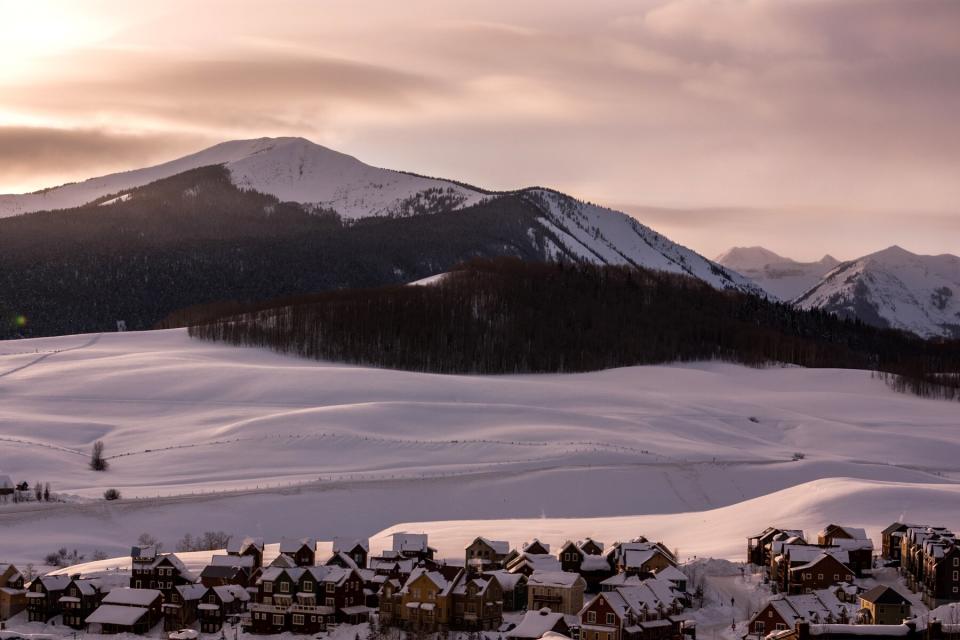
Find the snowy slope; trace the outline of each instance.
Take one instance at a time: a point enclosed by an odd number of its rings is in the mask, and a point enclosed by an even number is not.
[[[39,210],[78,207],[110,194],[114,194],[192,169],[225,163],[237,185],[273,195],[281,200],[332,208],[346,218],[403,213],[402,205],[424,197],[423,193],[434,189],[454,199],[459,207],[474,204],[484,197],[478,192],[446,181],[425,178],[369,166],[352,157],[315,144],[302,138],[262,138],[226,142],[170,162],[148,168],[108,175],[35,193],[19,195],[0,195],[0,218]]]
[[[914,254],[897,246],[889,248],[841,265],[826,275],[823,281],[798,297],[794,304],[805,309],[818,308],[853,317],[858,317],[868,323],[910,331],[924,337],[943,336],[960,338],[960,258],[952,255],[925,256]]]
[[[543,214],[541,222],[557,239],[564,250],[584,260],[602,264],[642,266],[653,269],[694,276],[719,289],[735,289],[764,296],[763,290],[737,272],[722,267],[641,224],[633,218],[620,212],[579,201],[558,192],[542,189],[532,189],[524,192],[530,200],[538,206]],[[558,247],[553,253],[563,253]]]
[[[462,209],[494,196],[458,184],[369,166],[352,157],[315,144],[302,138],[266,138],[228,142],[156,167],[105,176],[32,194],[0,196],[0,218],[39,210],[76,207],[110,195],[115,196],[98,204],[108,205],[128,199],[132,194],[122,192],[195,168],[217,164],[226,165],[236,186],[269,194],[282,200],[335,210],[345,219],[390,215],[398,216]],[[546,256],[582,259],[599,264],[631,264],[695,276],[716,287],[763,293],[748,280],[673,242],[623,213],[579,202],[557,192],[541,189],[518,191],[544,213],[540,221],[555,240],[547,239]]]
[[[220,529],[278,539],[282,536],[368,535],[400,522],[510,518],[614,517],[661,513],[665,527],[678,514],[721,509],[805,483],[832,478],[855,478],[844,492],[875,486],[939,496],[951,491],[960,478],[957,405],[894,393],[867,372],[789,368],[758,370],[723,364],[636,367],[577,375],[443,376],[320,363],[191,340],[181,330],[0,342],[0,472],[19,480],[51,482],[54,490],[82,497],[69,505],[0,505],[0,559],[39,561],[46,552],[64,546],[121,553],[145,530],[171,545],[185,533]],[[861,508],[876,510],[867,525],[898,517],[910,503],[877,499]],[[88,451],[96,439],[104,440],[111,467],[105,474],[87,470]],[[108,486],[120,489],[127,500],[109,504],[97,499]],[[807,454],[803,461],[791,461],[795,451]]]
[[[779,255],[762,247],[734,247],[715,258],[715,262],[734,270],[746,276],[770,294],[784,301],[792,300],[818,283],[830,271],[841,263],[828,254],[817,262],[799,262]]]

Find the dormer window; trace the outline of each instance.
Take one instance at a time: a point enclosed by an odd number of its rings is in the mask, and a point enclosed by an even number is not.
[[[281,582],[280,585],[280,592],[283,593],[289,593],[289,583],[285,582]]]

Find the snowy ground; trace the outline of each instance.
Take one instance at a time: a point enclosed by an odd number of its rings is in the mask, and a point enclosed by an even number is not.
[[[815,530],[832,518],[867,527],[872,534],[899,517],[949,524],[960,510],[958,405],[895,394],[865,372],[789,368],[760,370],[720,364],[638,367],[575,375],[507,376],[440,376],[320,363],[194,341],[176,330],[0,342],[0,472],[19,480],[51,482],[54,490],[78,497],[71,504],[0,504],[0,560],[26,563],[62,546],[122,554],[139,533],[147,530],[171,547],[184,533],[217,530],[277,539],[282,536],[370,535],[392,525],[431,532],[443,554],[458,558],[467,539],[481,533],[519,543],[536,535],[556,543],[588,534],[610,541],[642,534],[662,539],[686,556],[741,557],[745,536],[773,522]],[[112,468],[105,474],[86,469],[91,444],[102,438]],[[109,504],[98,498],[107,487],[117,487],[127,499]]]

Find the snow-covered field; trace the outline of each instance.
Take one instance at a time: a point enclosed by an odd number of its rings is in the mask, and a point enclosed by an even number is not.
[[[70,504],[0,504],[0,560],[33,563],[60,546],[122,555],[141,532],[150,532],[171,547],[184,533],[216,530],[267,537],[370,535],[387,528],[428,531],[443,555],[458,558],[467,539],[482,534],[520,543],[535,536],[550,542],[590,535],[608,541],[641,535],[662,539],[686,556],[741,557],[745,536],[775,522],[815,530],[830,519],[866,527],[872,534],[899,517],[960,526],[958,405],[895,394],[865,372],[784,368],[758,370],[717,363],[630,368],[575,375],[505,376],[440,376],[320,363],[190,340],[182,330],[0,342],[0,472],[19,480],[50,482],[54,491],[80,497]],[[111,470],[98,474],[87,469],[90,446],[97,438],[105,442]],[[126,500],[108,503],[98,498],[107,487],[119,488]],[[374,547],[384,543],[385,530],[374,537]]]

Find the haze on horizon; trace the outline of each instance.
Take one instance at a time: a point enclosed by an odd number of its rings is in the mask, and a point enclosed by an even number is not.
[[[0,193],[23,192],[167,160],[228,139],[295,134],[357,157],[370,164],[457,179],[491,188],[544,185],[632,213],[641,221],[710,257],[734,245],[759,245],[800,260],[815,260],[828,253],[845,260],[895,244],[920,253],[960,253],[960,128],[955,119],[960,110],[960,4],[951,0],[677,0],[567,2],[532,0],[528,2],[415,0],[402,3],[335,0],[322,2],[215,0],[150,3],[0,0]]]

